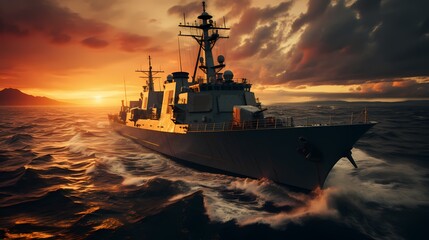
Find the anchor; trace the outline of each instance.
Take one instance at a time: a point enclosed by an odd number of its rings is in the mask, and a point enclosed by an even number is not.
[[[354,167],[354,168],[358,168],[358,167],[351,154],[352,154],[351,151],[348,151],[348,153],[346,153],[344,157],[346,157]]]

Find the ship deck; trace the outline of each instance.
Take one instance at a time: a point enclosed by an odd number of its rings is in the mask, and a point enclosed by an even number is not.
[[[192,123],[188,125],[187,132],[207,132],[230,131],[248,130],[269,129],[289,128],[298,127],[307,127],[330,126],[348,125],[365,124],[374,124],[375,122],[368,121],[365,111],[360,114],[356,115],[352,114],[348,117],[336,118],[329,117],[324,119],[316,118],[311,118],[307,117],[299,118],[290,117],[284,118],[279,118],[269,117],[264,119],[258,120],[247,121],[237,122],[232,121],[224,122],[202,123]]]

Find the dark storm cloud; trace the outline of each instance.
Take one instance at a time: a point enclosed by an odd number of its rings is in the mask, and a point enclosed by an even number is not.
[[[237,46],[232,49],[232,57],[235,59],[241,59],[247,57],[254,56],[265,57],[279,50],[280,48],[279,43],[283,37],[284,33],[284,28],[286,25],[284,18],[288,15],[288,11],[292,5],[292,2],[288,1],[289,2],[283,2],[276,6],[267,6],[264,8],[250,8],[244,9],[238,23],[234,24],[231,28],[231,41],[233,46]],[[244,39],[241,43],[240,39]]]
[[[240,38],[242,34],[247,34],[251,33],[257,29],[258,24],[271,24],[276,22],[282,17],[286,16],[290,7],[292,6],[292,2],[288,1],[289,2],[283,2],[278,5],[273,7],[267,6],[264,8],[258,8],[252,7],[243,9],[243,13],[240,17],[239,22],[231,26],[231,35],[235,37],[233,39]]]
[[[284,38],[286,33],[285,28],[287,25],[286,18],[293,3],[292,1],[285,1],[273,6],[269,5],[262,7],[251,7],[251,0],[245,0],[233,1],[217,0],[216,1],[207,3],[207,11],[210,13],[214,12],[216,8],[221,9],[227,12],[225,17],[228,24],[229,19],[238,20],[231,26],[227,25],[231,30],[229,36],[228,45],[232,47],[230,54],[232,60],[238,60],[253,56],[265,58],[268,57],[273,61],[279,63],[278,58],[278,53],[282,48],[279,44]],[[201,14],[202,8],[200,0],[183,5],[178,5],[171,7],[168,11],[169,14],[173,14],[182,17],[184,12],[187,16],[191,14],[196,15]],[[219,17],[216,21],[223,23],[223,17]],[[276,66],[271,66],[276,68],[280,65],[276,64]],[[281,64],[280,69],[285,67]],[[270,55],[276,53],[273,57]],[[226,32],[224,35],[228,35]]]
[[[27,36],[29,32],[27,29],[24,29],[17,25],[12,23],[7,23],[3,21],[2,20],[0,16],[0,35],[4,35],[8,34],[16,36],[21,37]]]
[[[109,43],[107,41],[100,39],[96,37],[89,37],[81,41],[82,44],[88,47],[93,48],[102,48],[106,47]]]
[[[291,29],[292,27],[292,32],[295,32],[305,24],[311,21],[313,21],[322,14],[326,9],[330,3],[330,0],[309,0],[308,4],[308,8],[307,12],[300,15],[293,23]]]
[[[145,47],[150,38],[132,33],[123,32],[110,25],[94,20],[82,18],[79,14],[73,12],[66,8],[58,6],[56,2],[49,0],[28,1],[24,0],[5,1],[0,0],[0,33],[5,41],[14,41],[13,37],[21,37],[28,38],[30,46],[32,43],[30,39],[40,35],[47,39],[51,44],[64,44],[79,43],[86,47],[95,48],[104,48],[113,43],[114,46],[118,46],[120,50],[132,52]],[[89,4],[95,8],[108,8],[117,1],[115,0],[107,1],[90,1]]]
[[[396,0],[359,0],[347,7],[344,1],[339,1],[335,4],[332,3],[325,7],[323,12],[318,11],[310,17],[304,14],[294,22],[294,27],[307,25],[298,43],[287,53],[286,73],[285,78],[290,85],[297,85],[306,84],[311,85],[361,83],[369,79],[383,81],[387,78],[429,76],[429,11],[429,1],[421,0],[406,1]],[[313,6],[311,1],[309,7]]]
[[[54,2],[46,0],[34,1],[16,0],[14,1],[0,1],[1,25],[1,33],[6,35],[25,36],[33,36],[36,34],[40,33],[47,38],[53,43],[63,44],[71,41],[72,36],[98,33],[106,31],[108,27],[107,25],[102,23],[84,19],[77,14],[72,12],[68,9],[57,6]]]
[[[176,5],[168,9],[168,14],[175,15],[182,17],[184,13],[185,14],[200,14],[202,11],[202,7],[201,2],[197,1],[193,2],[191,2],[187,4],[183,5]]]
[[[213,3],[217,9],[225,9],[226,6],[230,7],[229,8],[229,10],[225,16],[226,20],[232,19],[241,15],[243,11],[250,7],[251,3],[251,0],[238,0],[234,1],[224,0],[217,0]],[[223,22],[223,19],[219,18],[220,22],[224,23]]]
[[[216,0],[214,1],[205,1],[206,11],[210,13],[214,12],[215,8],[223,10],[228,9],[227,13],[224,17],[228,18],[226,19],[239,17],[242,13],[244,11],[251,6],[251,0],[238,0],[234,1],[224,0]],[[174,15],[181,17],[185,14],[188,16],[194,15],[197,16],[201,14],[202,10],[202,2],[197,0],[189,3],[175,5],[169,8],[168,11],[169,14]],[[192,20],[194,19],[192,16]]]
[[[258,53],[258,51],[254,51],[264,45],[260,52],[265,56],[269,54],[274,48],[270,41],[272,37],[275,33],[277,25],[275,22],[269,25],[257,28],[254,33],[252,38],[245,39],[243,45],[235,49],[234,54],[234,58],[237,59],[246,58]]]

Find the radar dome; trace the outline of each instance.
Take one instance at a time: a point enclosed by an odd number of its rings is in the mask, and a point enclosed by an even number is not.
[[[172,82],[173,78],[173,75],[169,74],[167,77],[167,81],[170,82]]]
[[[224,79],[227,81],[232,81],[233,77],[234,76],[232,71],[228,70],[226,70],[223,74]]]
[[[217,58],[217,60],[220,64],[224,64],[222,63],[226,60],[225,59],[223,55],[219,55]]]

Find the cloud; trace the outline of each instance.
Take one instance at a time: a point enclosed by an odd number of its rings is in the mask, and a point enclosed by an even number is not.
[[[84,18],[67,8],[59,6],[56,2],[48,0],[33,1],[18,0],[14,1],[0,1],[0,11],[1,15],[0,22],[0,32],[5,38],[10,39],[16,37],[21,37],[32,38],[41,36],[48,40],[49,43],[62,45],[67,44],[75,44],[79,43],[86,47],[95,48],[103,48],[115,42],[112,46],[118,46],[118,49],[129,52],[139,49],[138,44],[147,44],[149,37],[123,31],[100,21]],[[116,0],[108,1],[90,1],[90,7],[109,8]],[[119,34],[119,38],[114,37]],[[129,42],[130,46],[126,46]]]
[[[224,17],[227,19],[233,19],[239,17],[247,9],[251,6],[251,0],[238,0],[234,1],[218,0],[212,1],[205,1],[206,6],[206,10],[209,14],[214,12],[215,8],[223,11],[227,11],[227,13]],[[178,16],[182,18],[184,13],[187,16],[192,16],[192,21],[194,20],[193,16],[199,16],[202,12],[202,5],[201,1],[192,1],[192,2],[174,5],[167,10],[168,14]],[[223,16],[220,18],[223,21]]]
[[[392,81],[389,81],[369,83],[365,83],[359,86],[354,96],[366,97],[379,98],[410,98],[408,97],[417,98],[429,98],[429,83],[426,82],[420,83],[414,80],[396,80]]]
[[[94,11],[98,11],[107,9],[111,8],[120,1],[116,0],[86,0],[88,3],[90,8]]]
[[[202,7],[201,2],[195,1],[196,2],[191,2],[187,4],[183,5],[176,5],[168,9],[168,14],[183,17],[183,14],[201,14],[202,11]]]
[[[131,66],[132,59],[136,59],[142,50],[162,51],[157,44],[149,45],[151,38],[142,35],[129,32],[114,25],[105,23],[104,18],[96,19],[91,19],[71,10],[72,8],[63,7],[61,1],[49,0],[28,1],[24,0],[4,1],[0,0],[0,85],[7,87],[43,89],[72,89],[99,86],[102,78],[105,84],[109,80],[114,82],[115,74]],[[82,1],[73,5],[75,10],[86,7]],[[98,3],[103,4],[104,0]],[[92,51],[96,49],[101,51]]]
[[[296,32],[297,31],[305,24],[316,19],[321,15],[322,15],[330,3],[330,0],[309,0],[308,4],[308,8],[307,12],[300,15],[293,23],[291,27],[292,29],[292,33]]]
[[[50,35],[51,42],[57,44],[63,44],[67,43],[71,41],[71,36],[62,32],[51,32]]]
[[[260,50],[260,54],[264,56],[268,55],[268,54],[274,50],[276,45],[271,43],[272,37],[276,31],[277,23],[274,23],[257,28],[254,33],[252,38],[245,39],[243,44],[234,50],[234,59],[240,59],[249,57],[259,53],[255,50],[259,48]]]
[[[260,25],[267,24],[271,24],[275,22],[283,17],[288,14],[288,11],[292,5],[291,1],[283,2],[278,5],[273,7],[267,6],[264,8],[250,7],[246,8],[242,8],[242,14],[240,17],[239,22],[231,26],[231,36],[234,36],[233,40],[239,38],[244,34],[250,34]]]
[[[285,30],[288,25],[289,10],[292,6],[293,1],[285,1],[273,6],[268,5],[265,7],[247,7],[245,6],[241,8],[241,15],[237,16],[236,22],[231,27],[230,38],[227,45],[232,47],[229,51],[230,61],[236,64],[235,68],[236,76],[249,77],[250,75],[254,79],[258,79],[259,83],[265,83],[269,77],[270,79],[269,83],[273,83],[276,78],[274,76],[280,72],[284,71],[284,58],[282,52],[284,47],[281,43],[285,41],[287,31]]]
[[[226,7],[230,8],[225,16],[226,20],[233,19],[241,16],[242,13],[251,6],[251,0],[239,0],[233,1],[221,0],[217,0],[213,3],[217,9],[225,9]],[[220,18],[219,19],[222,23],[223,21],[224,20]]]
[[[429,96],[425,92],[427,85],[419,81],[408,80],[417,77],[427,77],[429,73],[429,16],[424,9],[429,9],[429,2],[422,0],[415,0],[413,4],[398,0],[363,0],[351,1],[309,0],[306,11],[295,18],[289,14],[292,3],[287,0],[275,6],[255,7],[244,5],[237,11],[234,17],[228,44],[231,48],[227,55],[234,64],[235,75],[246,77],[253,83],[273,85],[277,84],[294,88],[302,86],[333,85],[360,85],[347,94],[339,93],[338,97],[347,95],[359,98],[368,97],[399,97],[411,96],[424,98]],[[409,86],[392,86],[400,81],[409,82]]]
[[[412,80],[418,77],[427,78],[429,74],[429,17],[427,13],[429,2],[424,0],[414,0],[410,2],[398,0],[310,0],[304,13],[296,15],[293,0],[269,1],[264,6],[248,0],[227,1],[223,0],[211,0],[206,2],[208,12],[214,16],[216,21],[223,23],[223,15],[230,30],[228,41],[220,40],[213,52],[226,56],[227,70],[230,66],[237,78],[247,78],[253,84],[275,85],[297,89],[320,85],[349,85],[350,93],[340,93],[334,96],[371,97],[385,97],[412,96],[427,97],[427,82]],[[119,69],[119,62],[136,60],[144,52],[162,52],[161,60],[165,62],[164,70],[170,71],[177,62],[176,30],[170,30],[177,24],[163,22],[167,14],[182,18],[185,12],[190,22],[200,14],[202,9],[200,0],[182,1],[171,8],[159,7],[136,10],[119,0],[81,0],[73,3],[50,0],[29,1],[25,0],[0,1],[0,75],[10,83],[36,75],[45,80],[49,74],[62,77],[71,72],[79,72],[111,64]],[[146,26],[152,28],[150,35],[138,34],[145,31]],[[156,8],[157,14],[143,14]],[[140,6],[149,6],[154,2],[145,2]],[[328,97],[322,93],[315,93],[315,96]],[[47,75],[38,74],[34,71],[44,71]],[[143,21],[147,25],[137,29]],[[95,48],[103,51],[91,51]],[[46,81],[45,85],[54,84]]]
[[[287,32],[286,30],[289,13],[288,12],[293,5],[293,1],[284,1],[274,5],[267,5],[264,7],[253,7],[250,0],[228,1],[227,5],[225,0],[216,0],[207,4],[207,10],[209,15],[217,9],[226,12],[225,18],[228,26],[232,30],[228,33],[220,33],[221,35],[230,36],[226,43],[227,47],[226,51],[221,51],[220,54],[225,54],[228,62],[234,62],[234,71],[238,78],[252,76],[258,77],[262,75],[261,82],[267,77],[266,73],[275,75],[280,72],[284,71],[284,59],[280,53],[284,46],[280,45],[285,40]],[[169,13],[181,16],[185,12],[188,16],[190,12],[198,15],[202,12],[201,2],[193,2],[185,5],[177,5],[169,9]],[[223,23],[223,15],[213,14],[217,22]]]
[[[26,29],[24,29],[17,25],[12,23],[9,23],[2,21],[1,17],[0,19],[0,35],[6,35],[10,34],[11,35],[20,37],[27,36],[29,33],[30,32]]]
[[[81,41],[82,44],[88,47],[93,48],[102,48],[106,47],[109,43],[107,41],[100,39],[96,37],[88,37]]]
[[[312,1],[309,5],[309,9],[306,14],[302,15],[294,22],[292,30],[307,24],[305,29],[298,42],[286,55],[289,59],[286,64],[285,80],[292,85],[308,84],[312,85],[331,84],[342,84],[361,83],[369,79],[383,81],[387,78],[429,76],[429,18],[426,10],[429,6],[429,2],[422,0],[416,0],[413,4],[398,0],[373,1],[365,0],[358,0],[349,7],[342,1],[317,8],[322,10],[311,11]]]
[[[147,48],[150,41],[150,38],[136,34],[125,33],[121,33],[118,38],[120,45],[121,49],[128,52],[142,51],[146,49]]]
[[[70,42],[73,36],[99,33],[107,31],[109,27],[108,25],[95,21],[82,18],[77,14],[72,12],[68,9],[57,6],[53,1],[44,0],[34,1],[17,0],[15,1],[4,1],[0,2],[0,10],[2,18],[1,22],[2,28],[1,33],[6,36],[10,35],[14,36],[29,37],[40,34],[46,38],[52,43],[64,44]]]
[[[429,99],[429,81],[421,82],[411,79],[404,80],[400,79],[394,80],[389,80],[385,79],[384,81],[380,81],[368,82],[355,86],[349,88],[349,92],[331,93],[333,92],[308,92],[290,91],[289,88],[282,86],[276,86],[260,88],[258,84],[254,89],[259,97],[261,97],[267,103],[290,101],[292,102],[322,100],[335,100],[360,99],[364,100],[373,99],[411,99],[409,98],[418,99]],[[296,88],[298,89],[305,89],[306,87],[301,85]],[[284,99],[286,95],[288,99]]]

